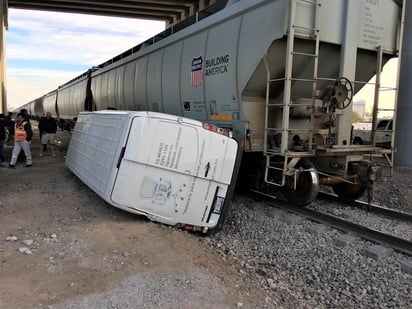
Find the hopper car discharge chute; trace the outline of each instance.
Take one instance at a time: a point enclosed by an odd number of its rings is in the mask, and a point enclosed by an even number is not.
[[[238,182],[246,181],[248,185],[268,193],[279,190],[288,201],[303,206],[316,199],[320,185],[329,185],[343,199],[357,199],[367,190],[370,198],[374,182],[379,178],[381,169],[365,159],[365,155],[379,154],[382,149],[373,145],[352,145],[352,98],[383,66],[390,58],[398,56],[400,42],[402,6],[395,0],[241,0],[227,2],[226,6],[204,19],[200,11],[198,20],[189,20],[168,29],[151,39],[100,65],[57,89],[57,110],[62,118],[74,119],[80,111],[114,108],[121,110],[151,111],[177,115],[198,120],[231,130],[243,149],[242,167]]]

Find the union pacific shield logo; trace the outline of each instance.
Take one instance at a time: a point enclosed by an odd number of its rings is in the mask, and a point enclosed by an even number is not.
[[[194,87],[198,87],[202,85],[203,71],[203,60],[202,56],[200,56],[192,59],[191,68],[190,81],[192,86]]]

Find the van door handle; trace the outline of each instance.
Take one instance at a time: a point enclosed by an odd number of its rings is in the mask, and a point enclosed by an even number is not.
[[[204,177],[207,177],[210,167],[210,162],[208,162],[205,167],[205,173]]]
[[[119,169],[122,159],[123,159],[126,147],[122,147],[118,160],[117,165],[116,164],[117,169]]]

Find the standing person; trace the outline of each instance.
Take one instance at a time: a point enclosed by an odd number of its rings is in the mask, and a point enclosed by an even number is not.
[[[46,112],[46,117],[42,117],[39,122],[38,127],[40,135],[41,143],[41,147],[39,156],[42,157],[43,153],[43,151],[47,151],[47,146],[49,143],[52,153],[52,157],[56,157],[55,153],[54,144],[54,140],[57,129],[57,124],[55,120],[52,116],[50,112]]]
[[[4,115],[2,114],[0,114],[0,166],[3,166],[5,161],[4,152],[4,145],[6,138],[5,119]]]
[[[33,133],[32,131],[31,124],[25,119],[23,114],[19,113],[17,116],[17,118],[14,130],[14,146],[12,152],[12,157],[8,168],[15,168],[15,164],[16,164],[19,153],[23,150],[25,154],[26,158],[26,167],[32,167],[32,158],[30,148],[30,142],[32,138]]]
[[[24,121],[28,122],[31,126],[30,118],[30,114],[29,116],[27,109],[21,109],[20,112],[23,116]],[[25,159],[25,153],[20,152],[20,154],[18,156],[17,160],[20,161],[24,161]]]

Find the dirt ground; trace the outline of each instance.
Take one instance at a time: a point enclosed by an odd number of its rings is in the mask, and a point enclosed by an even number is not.
[[[16,170],[0,167],[0,288],[0,308],[240,308],[253,308],[276,307],[254,280],[246,277],[199,240],[200,236],[148,221],[144,218],[118,210],[108,205],[76,178],[64,164],[65,148],[60,148],[55,159],[49,154],[39,158],[39,134],[35,130],[35,137],[32,143],[33,167],[27,169],[24,162],[18,162]],[[11,145],[6,149],[7,159],[11,156]]]

